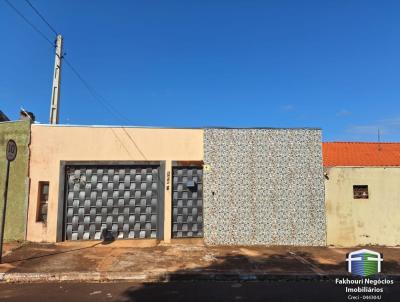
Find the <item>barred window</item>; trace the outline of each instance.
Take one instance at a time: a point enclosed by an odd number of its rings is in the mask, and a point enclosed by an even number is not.
[[[47,221],[48,204],[49,188],[49,182],[40,181],[39,184],[38,208],[37,213],[37,221],[46,223]]]
[[[356,199],[368,199],[369,196],[368,191],[368,185],[353,185],[353,198]]]

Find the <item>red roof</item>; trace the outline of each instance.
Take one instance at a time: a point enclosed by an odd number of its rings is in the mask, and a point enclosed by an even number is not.
[[[325,167],[334,166],[400,166],[400,143],[377,143],[355,142],[330,142],[328,143],[323,143],[323,163]]]

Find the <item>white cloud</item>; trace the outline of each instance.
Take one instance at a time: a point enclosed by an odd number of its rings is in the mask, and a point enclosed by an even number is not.
[[[346,128],[344,132],[350,135],[350,139],[365,139],[369,140],[376,141],[378,137],[378,130],[383,140],[393,135],[400,135],[400,117],[395,117],[393,118],[389,118],[377,120],[371,124],[367,124],[351,125]]]
[[[386,124],[384,125],[389,125],[395,127],[400,127],[400,117],[396,117],[392,118],[389,118],[380,120],[379,123]]]
[[[351,112],[345,109],[343,109],[339,111],[336,113],[336,116],[341,117],[343,117],[351,115]]]
[[[280,108],[284,111],[288,111],[286,112],[290,111],[294,111],[295,109],[296,108],[292,105],[290,104],[286,104],[288,105],[284,105],[284,106]]]
[[[355,125],[348,127],[345,131],[348,133],[357,134],[376,135],[378,134],[378,128],[381,134],[386,133],[386,131],[381,125],[381,127],[377,125]]]

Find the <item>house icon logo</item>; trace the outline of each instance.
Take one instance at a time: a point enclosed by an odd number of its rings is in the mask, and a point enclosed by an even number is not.
[[[361,249],[363,250],[358,250],[347,254],[346,260],[348,263],[347,268],[349,273],[360,276],[364,277],[374,275],[381,272],[381,263],[383,260],[383,255],[379,253],[366,249]]]

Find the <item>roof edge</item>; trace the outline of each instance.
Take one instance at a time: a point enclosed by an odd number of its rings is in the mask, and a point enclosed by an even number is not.
[[[333,166],[325,166],[325,165],[322,167],[327,168],[396,168],[400,167],[400,165],[384,165],[380,166],[374,165],[370,166],[366,165],[362,166],[345,166],[341,165]]]
[[[399,144],[400,146],[400,142],[370,142],[364,141],[360,142],[354,141],[334,141],[332,142],[321,142],[324,144],[377,144],[375,145],[384,144]]]
[[[49,124],[35,123],[31,126],[52,127],[74,127],[97,128],[137,128],[160,129],[195,129],[199,130],[214,129],[221,129],[244,130],[262,129],[281,130],[317,130],[321,132],[322,128],[301,127],[295,128],[290,128],[268,127],[215,127],[211,126],[197,127],[182,127],[154,126],[150,126],[128,125],[87,125],[65,124]]]

